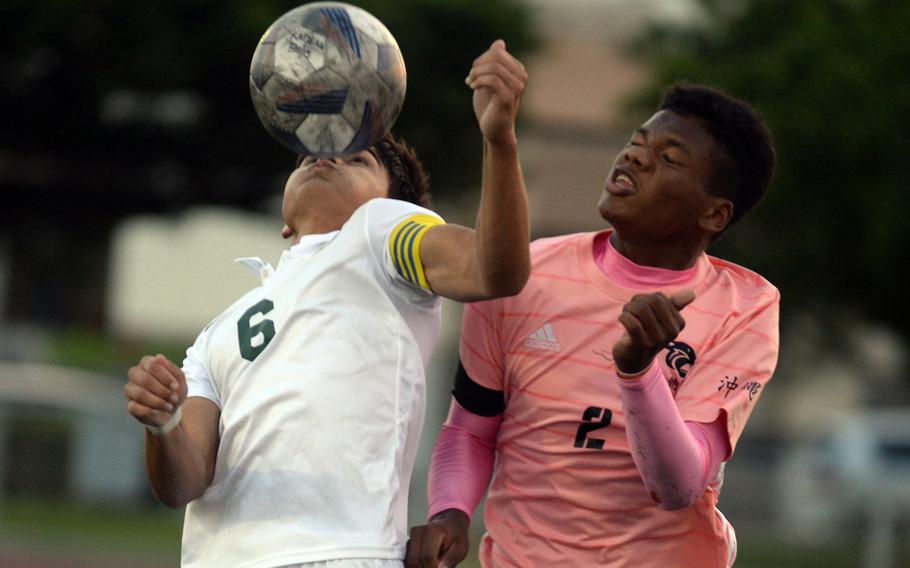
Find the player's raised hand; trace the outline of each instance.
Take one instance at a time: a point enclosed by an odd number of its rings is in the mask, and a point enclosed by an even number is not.
[[[124,388],[129,413],[143,424],[158,427],[166,423],[185,400],[187,395],[187,383],[183,372],[177,365],[159,353],[154,356],[144,356],[136,366],[130,368],[128,372],[128,381]]]
[[[469,550],[469,536],[468,531],[470,520],[464,512],[456,509],[449,509],[436,515],[425,525],[413,527],[410,532],[410,536],[407,546],[405,564],[407,568],[453,568],[465,558]]]
[[[619,319],[626,331],[613,346],[613,357],[618,371],[624,374],[631,375],[641,372],[649,366],[656,355],[671,341],[675,339],[685,326],[685,321],[680,312],[687,305],[695,299],[695,292],[689,288],[669,297],[662,293],[640,294],[634,296],[624,307]]]
[[[508,52],[504,41],[500,39],[493,42],[489,49],[474,61],[466,82],[473,90],[473,108],[484,137],[490,144],[515,143],[514,125],[521,97],[527,84],[528,76],[523,64]]]

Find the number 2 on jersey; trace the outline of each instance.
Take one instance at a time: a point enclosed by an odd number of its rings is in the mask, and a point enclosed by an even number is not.
[[[270,299],[263,299],[248,309],[237,322],[239,345],[241,356],[248,361],[253,361],[265,348],[275,335],[275,327],[273,321],[263,317],[256,324],[252,324],[253,318],[258,315],[263,316],[271,311],[275,307]]]
[[[598,449],[602,449],[604,445],[604,440],[596,438],[588,438],[588,435],[593,431],[607,427],[611,423],[613,411],[594,406],[590,406],[584,412],[582,418],[583,422],[579,427],[575,439],[574,447],[579,448]]]

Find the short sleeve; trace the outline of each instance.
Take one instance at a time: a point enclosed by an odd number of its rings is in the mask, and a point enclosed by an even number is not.
[[[501,299],[492,300],[465,304],[464,308],[459,351],[461,363],[467,375],[476,383],[485,388],[497,391],[505,391],[505,367],[504,352],[501,341]]]
[[[428,295],[433,295],[425,277],[420,256],[420,244],[427,230],[433,226],[446,223],[439,215],[429,210],[411,203],[392,199],[375,199],[367,203],[367,232],[371,250],[382,266],[384,272],[392,281]]]
[[[777,363],[779,348],[779,293],[775,292],[773,299],[741,317],[739,322],[714,345],[701,354],[677,392],[676,401],[684,420],[707,423],[715,421],[722,412],[725,416],[731,451],[735,446],[749,417],[765,387],[771,378]]]
[[[444,223],[437,217],[424,214],[415,214],[407,217],[395,226],[388,240],[389,255],[398,275],[411,284],[428,291],[430,290],[430,286],[425,276],[420,251],[420,245],[427,230],[431,227]]]
[[[218,390],[206,366],[205,346],[207,342],[209,329],[208,327],[200,333],[193,345],[187,349],[182,369],[185,375],[188,387],[187,397],[199,396],[211,400],[221,409],[222,405]]]

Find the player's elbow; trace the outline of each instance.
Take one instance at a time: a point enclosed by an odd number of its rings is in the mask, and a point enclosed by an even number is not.
[[[529,264],[519,264],[515,266],[497,268],[489,272],[486,277],[485,294],[488,299],[517,295],[522,291],[528,280],[530,273],[530,268]]]
[[[168,488],[156,487],[153,483],[152,487],[153,493],[157,500],[168,508],[175,509],[180,509],[185,507],[192,501],[202,496],[205,491],[189,491],[173,490],[173,488]]]
[[[693,505],[697,500],[697,495],[691,492],[687,493],[686,492],[666,492],[662,495],[657,494],[652,495],[657,502],[658,507],[663,510],[670,511],[675,511],[685,509]]]
[[[658,507],[666,511],[673,511],[685,509],[694,504],[694,501],[684,500],[680,500],[678,501],[672,501],[662,502],[658,504]]]
[[[184,507],[189,503],[189,499],[180,498],[179,496],[156,491],[154,491],[155,496],[160,503],[171,509],[179,509]]]
[[[520,293],[523,289],[527,281],[527,276],[518,277],[499,282],[491,289],[491,298],[514,296]]]

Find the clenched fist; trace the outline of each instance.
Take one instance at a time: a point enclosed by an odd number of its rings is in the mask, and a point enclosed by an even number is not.
[[[128,372],[128,381],[124,388],[129,413],[143,424],[154,427],[159,427],[165,424],[183,403],[187,396],[187,383],[183,372],[177,365],[159,353],[154,356],[144,356],[136,366],[130,368]]]
[[[695,292],[689,288],[669,297],[661,292],[635,295],[624,307],[619,319],[626,331],[613,347],[614,361],[619,372],[628,375],[634,375],[648,368],[655,356],[671,341],[675,339],[685,326],[685,321],[680,312],[687,305],[695,299]]]
[[[406,554],[405,564],[407,568],[453,568],[467,556],[469,549],[469,537],[468,532],[470,521],[468,515],[458,509],[449,509],[435,515],[427,524],[411,528]]]
[[[515,143],[515,121],[519,105],[528,80],[528,75],[523,64],[507,52],[504,40],[496,40],[485,52],[474,61],[466,82],[473,90],[473,109],[484,137],[490,144]]]

